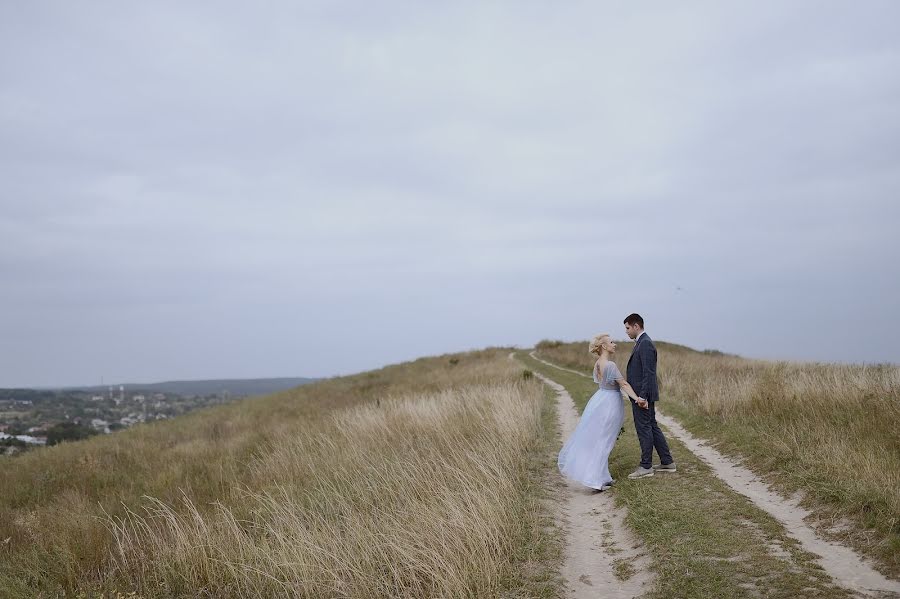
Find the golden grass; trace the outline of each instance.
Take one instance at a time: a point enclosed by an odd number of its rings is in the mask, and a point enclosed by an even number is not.
[[[0,543],[0,585],[10,597],[53,596],[57,594],[134,592],[145,597],[256,597],[495,596],[519,581],[523,540],[533,537],[539,509],[534,497],[533,453],[542,446],[544,397],[539,383],[522,380],[521,371],[499,348],[479,352],[425,359],[351,377],[335,379],[259,399],[216,407],[170,422],[141,427],[106,437],[50,448],[5,461],[0,469]]]
[[[900,576],[900,385],[900,367],[776,362],[751,360],[709,352],[697,352],[678,345],[656,342],[659,354],[660,408],[679,417],[694,433],[714,440],[729,454],[746,458],[751,466],[775,480],[786,493],[801,489],[807,496],[807,504],[818,507],[820,516],[831,521],[846,516],[854,525],[842,529],[839,535],[876,559],[883,571]],[[593,362],[586,341],[573,343],[543,342],[537,347],[540,356],[557,364],[589,372]],[[623,373],[633,344],[622,342],[615,358]]]

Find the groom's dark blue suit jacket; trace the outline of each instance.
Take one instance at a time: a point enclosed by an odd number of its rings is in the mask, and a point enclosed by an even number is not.
[[[654,344],[647,334],[643,332],[633,349],[627,365],[626,379],[637,395],[651,402],[659,401],[658,383],[656,374],[657,352]]]

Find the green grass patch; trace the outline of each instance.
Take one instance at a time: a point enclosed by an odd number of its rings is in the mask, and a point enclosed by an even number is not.
[[[556,410],[555,392],[545,386],[544,399],[541,408],[541,436],[529,456],[527,477],[521,504],[517,507],[523,515],[521,532],[513,562],[517,565],[502,586],[505,597],[527,597],[539,599],[556,599],[564,596],[563,580],[560,573],[562,560],[563,531],[556,525],[552,507],[560,501],[560,489],[555,485],[550,475],[555,467],[558,449],[559,425]],[[531,371],[524,370],[522,379],[531,380]]]

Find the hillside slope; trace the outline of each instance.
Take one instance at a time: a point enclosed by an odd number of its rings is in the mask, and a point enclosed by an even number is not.
[[[694,435],[714,441],[718,449],[747,464],[787,495],[802,492],[804,506],[813,510],[820,534],[850,545],[873,559],[881,572],[900,578],[900,434],[900,367],[888,365],[855,365],[779,362],[746,359],[717,352],[701,352],[675,344],[657,341],[661,410],[678,418]],[[580,342],[543,341],[537,345],[537,355],[559,365],[589,373],[595,358],[587,352],[588,340]],[[622,342],[614,358],[624,373],[633,343]]]
[[[539,383],[523,378],[521,368],[508,359],[508,350],[489,350],[428,358],[204,410],[170,421],[150,424],[100,438],[48,448],[1,463],[0,474],[0,597],[48,597],[136,592],[140,597],[252,596],[317,597],[336,594],[349,597],[408,596],[495,596],[507,589],[527,588],[533,596],[557,596],[555,540],[540,508],[543,474],[552,462],[549,441],[555,430],[552,408]]]

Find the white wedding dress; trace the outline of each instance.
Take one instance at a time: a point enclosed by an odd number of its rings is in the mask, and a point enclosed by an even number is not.
[[[566,477],[589,487],[597,489],[613,481],[609,471],[608,459],[622,426],[624,418],[624,407],[617,380],[623,378],[616,364],[609,361],[598,378],[596,367],[594,373],[594,381],[599,384],[599,388],[589,400],[575,429],[559,453],[558,462],[559,471]]]

